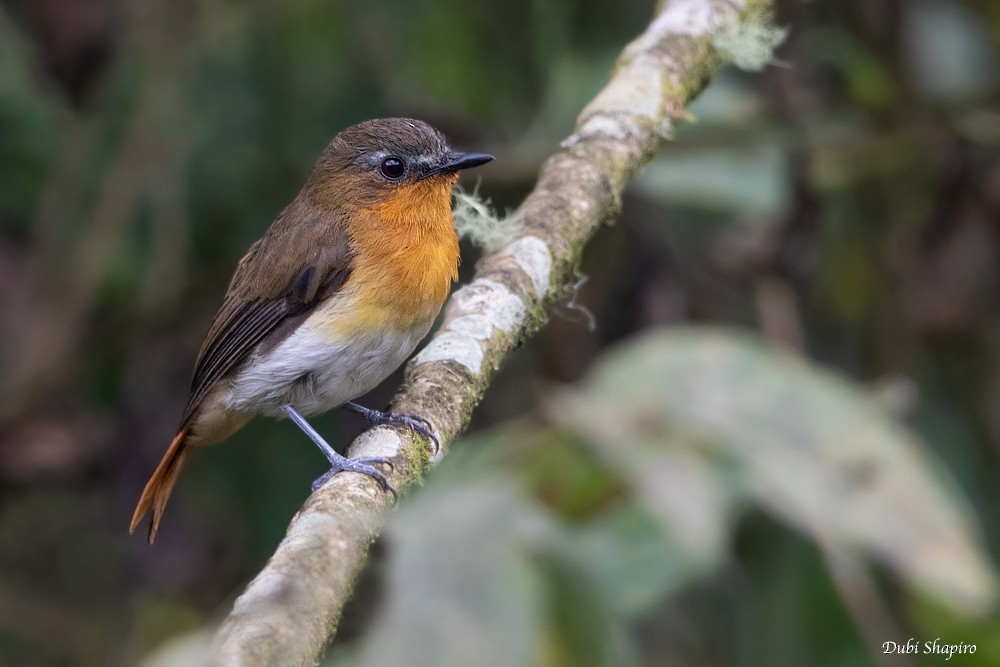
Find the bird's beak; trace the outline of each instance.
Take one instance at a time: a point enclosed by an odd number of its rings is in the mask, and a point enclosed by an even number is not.
[[[453,151],[446,154],[441,162],[424,173],[422,178],[438,175],[455,173],[461,170],[476,167],[492,161],[494,157],[488,154],[473,152],[457,152]]]

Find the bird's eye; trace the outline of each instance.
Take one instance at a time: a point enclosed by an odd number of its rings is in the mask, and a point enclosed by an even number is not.
[[[389,180],[398,180],[405,174],[405,164],[401,159],[394,157],[388,157],[381,162],[380,169],[382,176]]]

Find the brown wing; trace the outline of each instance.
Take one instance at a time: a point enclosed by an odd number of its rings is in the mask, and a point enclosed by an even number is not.
[[[352,270],[352,257],[349,239],[340,221],[308,210],[295,202],[278,217],[263,238],[255,243],[239,263],[222,304],[199,352],[195,367],[189,400],[182,419],[182,425],[188,421],[213,386],[243,362],[252,350],[261,343],[272,346],[291,333],[317,305],[327,299],[344,285]]]

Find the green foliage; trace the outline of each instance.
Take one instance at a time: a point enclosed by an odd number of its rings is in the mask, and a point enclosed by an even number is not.
[[[636,633],[642,623],[675,607],[678,594],[704,579],[712,580],[732,557],[734,537],[749,509],[760,509],[813,542],[804,565],[821,556],[838,582],[846,563],[861,570],[875,564],[950,609],[937,608],[942,628],[961,628],[960,618],[982,613],[996,602],[996,576],[963,499],[916,438],[873,404],[867,389],[766,346],[746,335],[720,329],[689,328],[648,333],[606,353],[579,388],[563,390],[545,403],[544,411],[554,426],[533,433],[524,426],[468,441],[390,522],[386,529],[387,583],[382,603],[358,650],[330,658],[338,665],[586,664],[591,665],[661,664]],[[813,654],[811,664],[840,664],[859,655],[858,638],[842,637],[826,659]],[[564,470],[558,461],[565,461],[578,496],[602,499],[583,513],[575,500],[563,501]],[[497,465],[498,450],[517,452],[504,468]],[[810,578],[825,577],[821,567],[810,565]],[[812,594],[819,597],[838,584],[830,582]],[[573,459],[551,455],[551,451],[574,453]]]
[[[57,120],[57,112],[43,90],[28,75],[23,43],[18,34],[0,18],[0,165],[9,165],[0,181],[0,229],[7,225],[23,234],[29,227],[30,218],[41,194],[45,177],[56,147],[52,127]]]
[[[582,396],[556,401],[550,416],[600,449],[604,457],[632,477],[636,490],[649,498],[666,527],[697,557],[717,553],[732,505],[752,502],[809,535],[823,549],[842,556],[873,558],[959,611],[982,614],[996,601],[996,581],[974,530],[968,507],[956,498],[948,480],[940,478],[922,446],[884,415],[861,389],[786,356],[721,331],[695,330],[648,334],[627,349],[612,353],[595,368]]]

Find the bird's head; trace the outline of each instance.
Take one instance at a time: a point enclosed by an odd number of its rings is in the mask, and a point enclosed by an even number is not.
[[[391,118],[366,121],[344,129],[328,145],[312,170],[305,186],[307,191],[324,199],[347,200],[361,208],[369,208],[373,205],[399,198],[414,197],[421,199],[429,197],[445,198],[450,202],[451,189],[460,170],[479,166],[492,160],[493,156],[484,153],[455,151],[450,149],[443,135],[425,122],[406,118]]]

